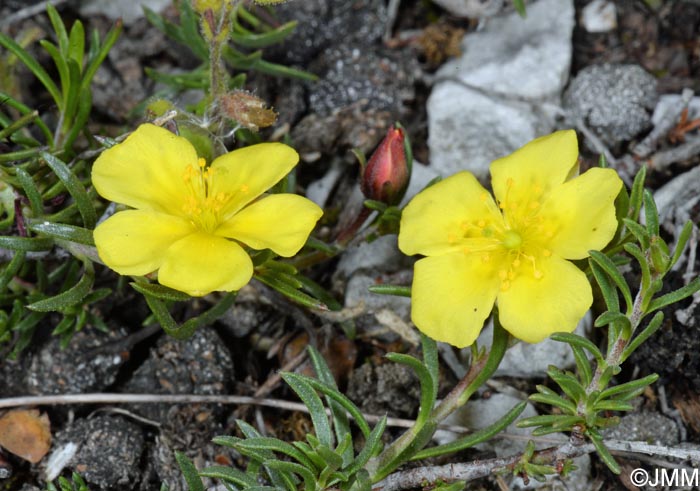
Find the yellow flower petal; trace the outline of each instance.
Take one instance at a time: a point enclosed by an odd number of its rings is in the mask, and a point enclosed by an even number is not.
[[[184,216],[181,209],[183,197],[186,193],[183,172],[190,165],[197,165],[198,159],[194,148],[189,141],[162,128],[149,124],[142,124],[125,141],[106,150],[95,161],[92,172],[92,181],[99,194],[109,200],[127,205],[133,208],[166,212],[172,215]]]
[[[554,190],[544,204],[540,215],[547,234],[553,233],[546,246],[554,253],[566,259],[579,259],[587,257],[590,250],[599,250],[605,247],[614,236],[618,225],[614,202],[622,186],[622,182],[615,171],[611,169],[593,168],[576,178],[563,184]]]
[[[123,275],[144,275],[154,271],[160,267],[166,250],[176,241],[192,233],[194,229],[189,222],[181,218],[153,211],[139,210],[127,210],[115,214],[96,227],[94,231],[94,239],[99,256],[108,267]]]
[[[259,250],[268,248],[281,256],[290,257],[297,253],[305,243],[309,235],[323,212],[315,203],[303,197],[290,194],[276,194],[267,196],[241,210],[218,228],[216,234],[222,236],[235,239]]]
[[[540,260],[537,264],[538,269],[543,275],[539,280],[532,275],[521,274],[516,277],[507,291],[501,291],[498,296],[499,317],[503,327],[516,337],[529,343],[540,342],[554,332],[572,332],[592,304],[592,291],[585,274],[570,262],[555,256]]]
[[[299,157],[296,151],[289,146],[279,143],[261,143],[232,151],[215,159],[211,166],[213,173],[211,195],[215,196],[220,195],[229,197],[220,213],[224,221],[236,212],[262,194],[288,174],[298,161]]]
[[[491,267],[482,262],[478,256],[457,253],[424,258],[416,262],[412,290],[412,320],[421,331],[435,340],[443,341],[460,348],[471,345],[477,338],[486,318],[490,315],[498,290],[500,282]]]
[[[575,130],[565,130],[535,139],[508,156],[495,160],[490,167],[494,194],[499,204],[519,205],[544,197],[555,187],[564,182],[577,162],[578,152],[578,145]]]
[[[233,291],[241,288],[250,281],[253,273],[253,266],[251,260],[239,244],[220,237],[202,232],[196,232],[177,241],[168,249],[158,275],[158,280],[161,284],[186,293],[193,296],[201,296],[214,291]]]
[[[440,255],[460,251],[464,248],[465,236],[473,235],[479,222],[484,225],[494,221],[502,226],[503,220],[490,194],[483,188],[470,172],[460,172],[433,185],[416,195],[402,212],[398,241],[399,249],[406,254]]]

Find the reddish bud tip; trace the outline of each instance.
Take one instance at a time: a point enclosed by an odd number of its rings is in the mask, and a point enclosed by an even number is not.
[[[410,163],[407,162],[404,130],[400,127],[391,127],[363,169],[361,181],[361,189],[366,198],[392,205],[397,205],[401,200],[407,187],[410,176]]]

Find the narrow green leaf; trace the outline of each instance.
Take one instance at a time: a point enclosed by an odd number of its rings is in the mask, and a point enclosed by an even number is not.
[[[581,416],[573,415],[548,414],[546,415],[540,415],[524,418],[517,422],[516,425],[519,428],[525,428],[537,426],[554,426],[563,427],[569,424],[575,424],[584,420]]]
[[[353,475],[365,466],[371,457],[380,451],[382,444],[382,439],[381,439],[386,427],[387,418],[385,414],[377,423],[366,440],[363,448],[350,466],[344,470],[350,475]]]
[[[56,8],[48,2],[46,6],[46,11],[53,28],[56,35],[59,48],[62,55],[67,56],[68,52],[69,42],[68,33],[62,19]]]
[[[658,211],[653,196],[650,191],[645,189],[643,195],[643,199],[647,231],[651,237],[659,235],[659,222]]]
[[[677,262],[680,258],[684,250],[687,243],[691,236],[694,225],[693,222],[689,221],[685,223],[685,224],[681,232],[678,237],[672,257],[670,261],[669,268],[673,267]]]
[[[4,105],[5,104],[15,109],[24,115],[35,112],[35,110],[30,108],[22,103],[13,98],[7,93],[0,91],[0,99]],[[38,116],[34,121],[34,122],[43,134],[49,147],[53,146],[53,138],[52,133],[43,121]]]
[[[21,167],[16,167],[16,175],[29,201],[32,212],[35,217],[40,217],[43,213],[43,205],[40,193],[32,177]]]
[[[594,325],[596,327],[602,327],[609,324],[616,323],[626,324],[626,325],[631,327],[630,321],[628,317],[620,312],[606,311],[596,318]]]
[[[597,282],[606,305],[609,311],[619,311],[619,301],[617,291],[611,283],[608,276],[602,268],[596,262],[589,258],[589,264],[592,273]]]
[[[623,246],[626,252],[627,252],[636,259],[640,267],[642,274],[642,289],[645,289],[649,287],[651,280],[651,274],[649,264],[646,259],[643,252],[637,244],[629,243]]]
[[[297,375],[292,373],[282,373],[282,378],[294,391],[308,408],[317,437],[322,444],[328,447],[332,445],[333,438],[330,426],[322,401],[308,382]]]
[[[253,478],[241,470],[231,467],[216,465],[204,468],[200,471],[198,476],[218,479],[238,485],[247,488],[250,486],[258,486],[258,482]]]
[[[568,414],[576,414],[576,406],[569,400],[562,397],[558,395],[554,394],[537,393],[529,396],[529,400],[536,402],[542,403],[557,407],[563,411]],[[538,388],[539,391],[539,385]]]
[[[627,228],[641,245],[645,249],[649,248],[651,239],[647,229],[636,222],[630,219],[626,218],[622,220]]]
[[[130,286],[143,295],[151,296],[159,300],[170,301],[187,301],[192,298],[187,294],[159,284],[147,283],[131,282]]]
[[[619,400],[605,400],[594,403],[593,407],[595,411],[618,411],[622,412],[634,410],[634,406],[627,402]]]
[[[660,328],[663,322],[664,316],[663,312],[659,310],[652,318],[647,326],[636,336],[632,340],[623,351],[621,358],[621,362],[625,361],[634,351]]]
[[[60,239],[90,246],[94,246],[93,234],[92,231],[85,228],[66,224],[56,223],[48,221],[33,221],[27,227],[32,231],[54,239]]]
[[[294,31],[297,25],[298,21],[290,21],[269,32],[261,33],[239,34],[234,32],[230,36],[233,42],[238,45],[244,47],[256,49],[260,48],[264,48],[283,41],[287,37]]]
[[[551,367],[547,371],[548,375],[554,380],[569,398],[577,403],[586,398],[586,391],[580,383],[574,376],[560,371]]]
[[[397,353],[387,353],[386,358],[393,362],[405,365],[413,369],[419,380],[421,398],[418,416],[416,417],[415,428],[421,428],[428,419],[433,408],[435,400],[436,388],[435,389],[432,375],[423,363],[411,356]]]
[[[679,289],[656,298],[651,301],[648,308],[648,312],[659,310],[671,304],[679,302],[700,291],[700,277],[696,277],[693,281]]]
[[[71,149],[75,141],[87,123],[92,110],[92,92],[89,88],[81,90],[78,105],[77,113],[74,118],[71,126],[65,140],[64,147],[67,151]]]
[[[330,409],[337,442],[342,442],[347,436],[351,436],[349,422],[346,412],[343,407],[331,398],[326,395],[326,403]],[[326,385],[333,390],[337,390],[337,386],[334,378],[322,355],[310,344],[307,348],[315,371],[320,382]],[[343,464],[346,465],[352,460],[353,454],[353,450],[350,445],[343,454]]]
[[[620,292],[622,293],[628,312],[631,312],[633,307],[633,301],[629,286],[622,275],[617,268],[617,267],[608,256],[598,251],[589,251],[591,257],[606,273],[617,287]]]
[[[524,0],[513,0],[513,3],[515,8],[518,13],[522,18],[526,18],[526,8],[524,2]]]
[[[410,460],[414,461],[449,454],[466,449],[490,439],[502,431],[512,423],[523,411],[527,404],[524,400],[515,406],[497,421],[490,425],[471,434],[456,440],[450,443],[421,450],[412,456]]]
[[[177,324],[162,301],[154,297],[146,295],[145,299],[156,319],[167,334],[177,339],[188,339],[200,326],[211,324],[224,314],[233,304],[235,300],[237,292],[229,292],[222,297],[217,303],[208,310],[201,314],[188,320],[181,325]]]
[[[631,190],[630,197],[630,213],[627,217],[632,220],[637,220],[641,209],[643,198],[644,185],[646,174],[646,166],[641,166],[635,177]]]
[[[175,457],[178,464],[188,486],[189,491],[205,491],[204,484],[199,476],[196,468],[192,462],[184,453],[175,450]]]
[[[25,252],[21,251],[16,251],[13,256],[11,260],[5,266],[0,274],[0,291],[4,291],[8,284],[14,277],[16,275],[23,264],[26,256]]]
[[[94,272],[91,263],[85,263],[85,272],[79,281],[71,288],[55,296],[32,303],[26,306],[30,310],[41,312],[59,311],[66,308],[79,304],[88,294],[91,291],[94,280]]]
[[[591,366],[589,361],[583,349],[575,345],[570,345],[575,361],[577,368],[578,373],[582,381],[583,385],[588,386],[592,379],[593,374]]]
[[[44,86],[59,107],[62,102],[61,94],[58,88],[48,74],[31,55],[13,40],[4,34],[0,32],[0,44],[15,55],[37,78]]]
[[[266,285],[292,300],[300,304],[309,308],[321,310],[329,310],[327,306],[320,301],[300,291],[286,281],[281,275],[277,274],[273,275],[265,273],[256,273],[255,278]]]
[[[563,342],[585,349],[595,357],[598,363],[603,363],[604,357],[596,345],[588,339],[574,333],[557,332],[551,335],[550,338],[556,341]]]
[[[266,450],[274,452],[278,452],[284,454],[310,469],[314,469],[314,464],[302,452],[292,445],[276,438],[264,437],[258,437],[256,438],[248,438],[244,440],[240,440],[235,446],[236,449]]]
[[[647,386],[656,382],[659,378],[658,374],[652,374],[637,380],[633,380],[607,389],[601,392],[598,398],[600,400],[604,400],[618,395],[619,394],[640,389],[644,390]]]
[[[85,51],[85,33],[83,25],[80,20],[76,20],[73,24],[69,33],[68,46],[68,56],[82,68]]]
[[[601,438],[589,435],[596,449],[598,454],[601,459],[614,474],[619,475],[621,471],[619,466],[613,457],[608,450],[604,445]]]
[[[97,219],[94,207],[83,185],[80,181],[71,171],[65,163],[47,152],[42,152],[41,155],[47,164],[54,172],[64,185],[75,201],[86,228],[90,229],[94,228]]]
[[[301,476],[304,482],[304,491],[315,491],[316,480],[312,472],[307,468],[295,463],[276,460],[267,460],[264,464],[274,469],[284,472],[290,472]]]
[[[357,406],[348,398],[337,390],[331,388],[315,379],[297,374],[287,374],[291,376],[300,378],[316,390],[328,396],[340,404],[352,417],[365,437],[367,438],[371,430],[364,416]]]
[[[81,85],[81,92],[89,91],[92,80],[96,72],[117,40],[122,30],[123,26],[122,21],[118,20],[108,32],[105,37],[102,43],[97,50],[99,37],[96,30],[90,51],[88,61],[83,74]]]
[[[30,252],[49,251],[53,246],[53,242],[50,238],[6,236],[0,236],[0,248],[23,252]]]
[[[411,297],[411,287],[407,286],[389,285],[383,284],[379,285],[370,286],[368,289],[370,292],[378,294],[399,296],[406,297]]]
[[[439,360],[437,347],[437,343],[431,338],[421,333],[421,340],[423,355],[423,363],[431,377],[433,385],[433,395],[432,393],[433,405],[437,397],[437,393],[439,386]]]

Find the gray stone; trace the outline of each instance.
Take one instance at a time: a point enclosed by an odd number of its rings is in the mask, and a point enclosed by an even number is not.
[[[97,489],[110,490],[132,490],[140,473],[139,465],[144,447],[144,437],[139,426],[121,417],[105,416],[97,416],[89,419],[79,419],[56,435],[56,447],[63,447],[71,443],[77,445],[77,449],[67,466],[81,475],[88,483]]]
[[[651,123],[650,111],[655,107],[657,99],[656,79],[638,65],[626,65],[604,64],[585,67],[572,81],[564,96],[564,108],[575,118],[579,118],[606,143],[612,146],[635,137],[650,127]]]
[[[349,277],[358,270],[367,269],[373,272],[393,272],[400,268],[404,256],[399,252],[397,242],[397,236],[392,234],[383,236],[371,242],[363,242],[357,246],[347,249],[342,255],[337,267],[336,273],[345,277]]]
[[[460,170],[469,170],[482,180],[487,180],[489,162],[510,153],[534,138],[551,131],[554,124],[554,111],[550,103],[557,103],[569,73],[572,52],[571,37],[574,21],[574,9],[572,0],[540,0],[528,6],[526,20],[514,12],[504,16],[491,19],[481,31],[466,35],[462,43],[462,56],[445,64],[437,73],[438,80],[428,100],[429,145],[431,165],[445,177]]]
[[[593,33],[609,32],[617,27],[617,11],[614,3],[607,0],[592,0],[581,10],[581,23],[586,31]]]
[[[351,400],[356,401],[364,412],[372,414],[387,414],[403,417],[409,417],[413,415],[419,404],[420,396],[420,386],[417,378],[410,368],[396,363],[390,363],[374,366],[370,363],[365,363],[353,371],[348,381],[347,395]]]
[[[353,44],[369,45],[378,41],[383,34],[387,19],[386,8],[382,0],[361,0],[350,2],[343,0],[306,0],[282,3],[274,8],[279,21],[285,22],[294,20],[298,22],[296,30],[284,42],[270,50],[272,57],[279,57],[287,64],[295,64],[306,65],[317,56],[320,51],[332,45]]]
[[[189,339],[179,340],[164,335],[150,352],[147,360],[139,367],[123,389],[127,393],[172,394],[193,394],[212,395],[225,393],[233,378],[233,365],[230,354],[217,334],[210,326],[199,328]],[[142,405],[134,407],[133,411],[152,419],[164,422],[173,420],[171,406],[161,405]],[[181,406],[183,411],[188,411],[187,406]]]
[[[520,342],[509,348],[506,352],[503,359],[496,372],[496,376],[509,376],[527,378],[540,378],[546,376],[546,371],[550,364],[562,369],[570,369],[574,367],[575,360],[568,344],[547,339],[540,343],[532,344]],[[574,332],[585,337],[592,325],[592,317],[589,312],[581,321]],[[479,345],[490,346],[492,335],[493,325],[490,321],[478,338]]]
[[[378,295],[370,292],[367,288],[378,284],[376,275],[372,276],[360,273],[357,273],[351,278],[346,287],[345,302],[345,307],[355,307],[363,303],[365,310],[369,313],[374,313],[384,309],[388,309],[395,313],[400,317],[406,320],[410,319],[410,299],[405,297],[400,297],[389,295]]]
[[[360,44],[343,44],[327,48],[311,66],[311,70],[321,75],[321,79],[310,86],[309,103],[311,110],[320,115],[329,115],[335,111],[357,103],[364,107],[376,110],[389,110],[398,114],[405,101],[413,99],[415,92],[413,86],[418,67],[414,58],[408,51],[376,49],[370,50],[364,49]]]
[[[620,424],[614,427],[602,431],[604,438],[632,441],[641,441],[652,445],[675,446],[680,442],[679,431],[675,422],[671,419],[659,413],[655,412],[645,411],[626,415],[620,419]]]

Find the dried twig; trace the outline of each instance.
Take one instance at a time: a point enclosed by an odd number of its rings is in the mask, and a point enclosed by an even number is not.
[[[45,11],[48,3],[55,7],[59,6],[61,4],[66,2],[68,0],[46,0],[48,1],[40,2],[35,4],[21,9],[10,15],[0,22],[0,29],[4,29],[23,20],[34,16]]]
[[[657,152],[649,158],[649,166],[653,169],[658,171],[672,164],[687,160],[700,154],[700,136],[692,139],[688,138],[685,144],[666,150]]]
[[[660,119],[646,138],[636,145],[631,149],[632,153],[642,158],[649,156],[658,147],[658,142],[668,134],[677,123],[683,110],[687,108],[694,94],[693,90],[687,88],[682,91],[681,96],[676,103],[670,106]]]

